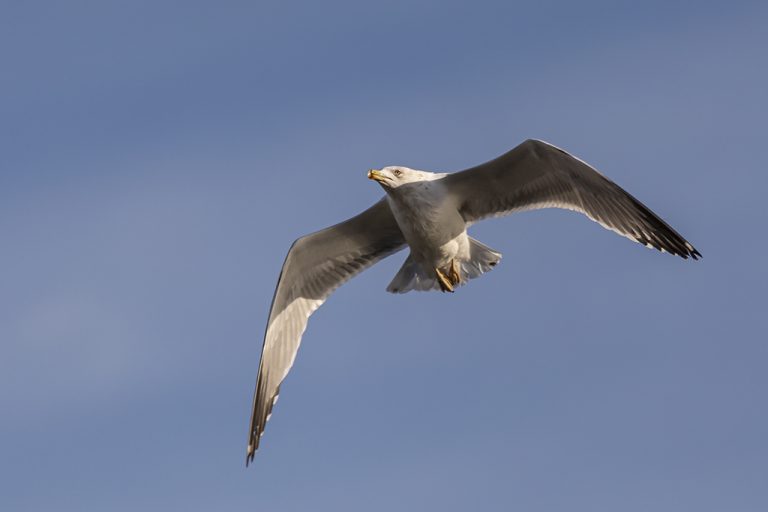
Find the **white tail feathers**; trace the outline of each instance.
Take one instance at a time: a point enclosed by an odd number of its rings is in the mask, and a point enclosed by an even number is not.
[[[439,283],[433,273],[426,270],[409,255],[387,288],[389,293],[405,293],[412,290],[421,291],[440,290]],[[492,269],[501,260],[502,254],[470,237],[470,260],[460,262],[461,284],[475,278]]]
[[[503,255],[480,242],[470,237],[469,239],[470,245],[470,260],[461,262],[462,279],[473,279],[491,270],[498,264]]]
[[[423,291],[436,290],[440,289],[439,284],[436,278],[425,271],[421,265],[414,261],[411,255],[409,255],[396,275],[388,286],[387,291],[391,293],[405,293],[412,290]]]

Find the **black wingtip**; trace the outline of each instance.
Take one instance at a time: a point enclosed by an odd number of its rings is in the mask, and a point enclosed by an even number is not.
[[[257,433],[253,433],[251,436],[247,447],[245,464],[247,468],[254,459],[256,450],[258,449],[258,442],[259,436]]]
[[[682,252],[678,253],[679,256],[687,260],[689,257],[696,261],[702,258],[702,256],[696,249],[692,248],[686,250],[686,252]]]
[[[692,246],[689,242],[685,241],[685,246],[686,252],[684,256],[685,257],[686,257],[690,256],[693,260],[697,260],[701,258],[702,258],[702,256],[700,252]]]

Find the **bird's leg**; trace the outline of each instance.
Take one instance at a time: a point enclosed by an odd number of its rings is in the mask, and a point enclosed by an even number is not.
[[[446,276],[439,268],[435,268],[435,272],[437,277],[438,282],[442,291],[445,292],[454,292],[453,287],[450,280]]]
[[[461,277],[456,259],[452,259],[450,269],[448,276],[451,282],[454,286],[461,284]]]

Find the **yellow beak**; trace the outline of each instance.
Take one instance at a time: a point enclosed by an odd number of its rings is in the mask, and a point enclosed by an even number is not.
[[[367,177],[372,180],[374,180],[378,182],[383,182],[386,178],[381,174],[379,170],[372,169],[368,171]]]

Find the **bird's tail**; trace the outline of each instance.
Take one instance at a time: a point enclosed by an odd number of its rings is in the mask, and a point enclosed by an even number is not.
[[[418,263],[409,255],[396,275],[388,286],[386,290],[391,293],[405,293],[412,290],[422,291],[437,290],[441,290],[438,282],[436,276],[427,274],[423,267]]]
[[[435,275],[427,271],[409,255],[387,288],[388,293],[405,293],[412,290],[422,291],[441,290],[440,285]],[[470,260],[460,262],[461,284],[475,278],[492,269],[500,260],[503,255],[478,241],[470,237]]]
[[[473,279],[491,270],[498,264],[502,257],[501,253],[494,250],[469,236],[470,248],[470,260],[461,262],[462,279]]]

